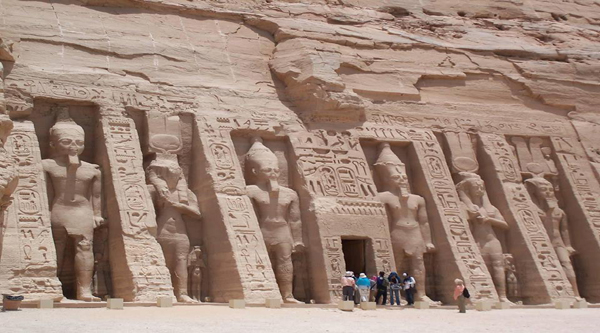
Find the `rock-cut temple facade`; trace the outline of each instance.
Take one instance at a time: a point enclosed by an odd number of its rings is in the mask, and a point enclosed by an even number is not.
[[[408,0],[294,1],[2,0],[0,12],[0,292],[35,299],[95,301],[113,296],[131,302],[154,302],[161,296],[184,302],[225,302],[229,300],[332,303],[340,299],[344,273],[406,272],[416,278],[419,301],[453,303],[454,279],[463,279],[474,300],[544,305],[562,299],[600,302],[600,81],[600,8],[591,1],[414,1]]]

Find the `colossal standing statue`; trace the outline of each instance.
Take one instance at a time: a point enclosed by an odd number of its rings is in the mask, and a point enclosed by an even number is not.
[[[404,170],[404,165],[387,143],[381,143],[380,148],[380,154],[374,166],[380,177],[386,191],[378,193],[379,200],[386,205],[390,213],[391,237],[392,245],[397,269],[402,268],[406,256],[410,261],[410,266],[408,270],[420,286],[418,296],[423,301],[432,302],[426,295],[426,274],[424,262],[424,253],[436,251],[431,239],[431,231],[429,225],[425,200],[420,196],[408,192],[408,180]]]
[[[533,199],[538,208],[538,213],[542,221],[547,232],[561,264],[574,291],[576,296],[579,297],[578,289],[575,272],[570,257],[576,252],[571,245],[567,216],[563,210],[559,207],[558,200],[555,194],[553,184],[544,178],[540,177],[534,177],[524,181]]]
[[[52,158],[43,160],[42,164],[47,177],[47,188],[50,204],[52,233],[56,247],[58,273],[60,277],[65,261],[65,250],[69,242],[73,242],[75,251],[74,258],[74,268],[76,280],[76,299],[87,301],[95,301],[100,299],[91,294],[91,286],[94,267],[93,241],[94,229],[105,224],[102,217],[101,194],[101,172],[98,165],[88,163],[79,159],[84,149],[84,130],[69,117],[67,109],[62,109],[58,112],[56,124],[50,129],[50,145]]]
[[[166,264],[170,272],[174,290],[178,301],[188,303],[197,302],[188,295],[188,256],[190,252],[190,243],[183,215],[186,215],[197,220],[201,219],[201,214],[198,207],[196,196],[189,189],[182,170],[177,161],[177,155],[158,153],[156,159],[151,162],[147,169],[147,178],[150,184],[149,190],[153,197],[157,214],[157,240],[162,248]],[[172,140],[180,140],[173,136]],[[166,139],[166,134],[160,139]]]
[[[484,260],[491,274],[498,294],[501,302],[510,302],[506,295],[506,286],[505,263],[502,246],[494,231],[493,227],[495,227],[506,230],[509,226],[500,212],[496,207],[492,205],[487,194],[484,182],[479,175],[469,172],[460,172],[459,175],[463,179],[457,185],[458,194],[466,209],[472,228],[475,240],[479,247]]]
[[[255,185],[247,185],[247,194],[253,202],[267,250],[283,300],[288,303],[294,303],[298,302],[292,294],[293,284],[293,271],[292,252],[303,250],[304,246],[302,239],[302,229],[298,196],[294,190],[278,185],[278,178],[280,174],[277,158],[273,152],[263,144],[261,138],[254,138],[251,147],[246,156],[246,166],[255,180]]]

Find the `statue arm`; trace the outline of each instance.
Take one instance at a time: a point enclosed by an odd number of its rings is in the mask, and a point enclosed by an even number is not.
[[[295,249],[299,246],[303,247],[304,246],[302,230],[301,213],[300,215],[299,199],[296,193],[294,193],[294,197],[290,203],[289,216],[289,223],[293,239],[294,239],[294,247]]]
[[[54,197],[54,190],[51,178],[48,172],[46,170],[45,173],[46,188],[48,200],[49,207],[50,211],[52,208]]]
[[[94,177],[92,185],[92,204],[94,216],[94,226],[99,227],[104,224],[104,220],[102,217],[102,200],[101,202],[102,194],[102,179],[101,172],[99,168],[97,168],[96,176]]]
[[[422,235],[425,242],[428,253],[436,249],[435,248],[432,242],[431,230],[429,225],[427,212],[426,208],[426,204],[424,199],[420,197],[419,201],[417,217],[419,222]]]
[[[572,246],[569,232],[568,225],[567,215],[563,212],[563,214],[560,221],[560,233],[564,243],[570,255],[574,254],[575,251]]]

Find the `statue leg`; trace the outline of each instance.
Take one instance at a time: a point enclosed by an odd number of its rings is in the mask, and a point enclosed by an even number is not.
[[[52,228],[52,232],[56,250],[57,260],[57,274],[59,278],[62,274],[62,271],[64,263],[64,254],[66,246],[68,239],[68,235],[65,229],[61,227],[56,228]]]
[[[77,297],[78,300],[91,301],[99,301],[100,299],[92,295],[91,290],[91,286],[94,269],[94,259],[92,241],[91,237],[87,237],[83,235],[75,235],[73,237],[75,241],[75,254],[74,267],[76,275]]]
[[[293,290],[293,264],[291,256],[292,256],[292,243],[279,243],[270,247],[269,256],[271,260],[278,285],[284,302],[289,303],[301,303],[295,299],[292,292]]]
[[[506,277],[505,270],[504,255],[501,253],[488,254],[488,258],[491,267],[490,271],[495,286],[501,302],[509,302],[509,301],[506,295]]]
[[[580,297],[577,284],[576,276],[569,254],[567,250],[563,247],[556,247],[555,250],[557,254],[560,263],[568,279],[571,284],[574,291],[576,297]]]
[[[411,264],[412,275],[415,279],[418,286],[418,291],[417,299],[426,302],[434,302],[426,296],[426,274],[424,261],[423,254],[416,254],[410,258]]]
[[[395,260],[396,269],[397,273],[401,276],[404,271],[405,273],[406,269],[407,268],[403,267],[402,268],[405,255],[404,249],[399,246],[392,246]]]
[[[196,302],[191,298],[189,297],[188,290],[188,275],[187,258],[190,248],[189,240],[185,239],[186,240],[180,240],[175,244],[171,244],[174,248],[174,269],[172,275],[174,279],[173,283],[176,287],[176,291],[177,297],[179,302],[192,303]]]

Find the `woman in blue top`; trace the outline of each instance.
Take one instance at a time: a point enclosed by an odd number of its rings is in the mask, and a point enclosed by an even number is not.
[[[367,302],[369,297],[369,291],[371,286],[371,282],[364,273],[360,273],[359,279],[357,280],[356,284],[358,288],[361,298],[361,302]]]

